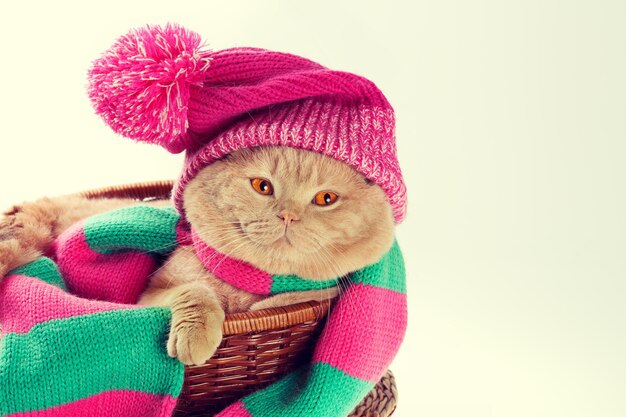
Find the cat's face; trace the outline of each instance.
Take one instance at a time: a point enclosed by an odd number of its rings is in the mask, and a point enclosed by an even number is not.
[[[184,193],[184,206],[188,220],[207,243],[221,252],[246,261],[272,274],[294,274],[304,278],[323,279],[341,276],[375,262],[388,250],[392,243],[394,225],[391,207],[385,194],[379,186],[372,184],[348,165],[317,153],[285,147],[264,147],[239,150],[203,169],[187,186]]]

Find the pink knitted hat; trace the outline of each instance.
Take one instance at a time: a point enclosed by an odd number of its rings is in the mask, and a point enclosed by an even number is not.
[[[258,146],[286,146],[314,151],[347,163],[370,180],[380,185],[387,194],[397,223],[404,219],[406,204],[406,190],[397,158],[394,132],[395,122],[393,109],[379,89],[370,81],[354,74],[331,70],[304,58],[289,54],[253,48],[235,48],[218,51],[207,51],[201,43],[200,36],[177,25],[149,26],[131,31],[122,37],[94,63],[89,73],[89,95],[96,111],[115,132],[135,140],[158,144],[175,154],[186,150],[185,166],[174,190],[174,203],[182,214],[182,194],[185,186],[202,168],[237,149]]]

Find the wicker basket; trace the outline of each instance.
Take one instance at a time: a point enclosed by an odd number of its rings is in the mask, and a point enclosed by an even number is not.
[[[330,303],[308,302],[291,306],[227,315],[223,328],[224,338],[214,356],[203,365],[186,367],[183,389],[176,406],[174,417],[193,416],[212,416],[229,404],[247,394],[278,380],[284,374],[309,360],[314,338],[320,333]],[[355,409],[349,417],[386,417],[391,415],[395,409],[397,397],[395,382],[392,374],[388,371],[366,398]],[[144,201],[169,198],[173,184],[172,180],[111,187],[85,192],[84,196],[91,198],[131,198]]]

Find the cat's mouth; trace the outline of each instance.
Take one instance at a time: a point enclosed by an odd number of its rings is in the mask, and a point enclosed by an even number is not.
[[[248,224],[247,225],[241,222],[237,222],[237,228],[239,233],[251,241],[256,245],[261,245],[268,249],[276,249],[281,250],[292,249],[296,247],[296,243],[294,240],[293,231],[287,226],[276,228],[273,230],[268,230],[268,228],[262,228],[261,230],[257,230],[253,227],[251,228],[252,223]]]
[[[273,244],[276,245],[281,246],[285,245],[291,247],[295,246],[294,245],[287,235],[287,231],[285,231],[285,233],[277,239],[275,240]]]

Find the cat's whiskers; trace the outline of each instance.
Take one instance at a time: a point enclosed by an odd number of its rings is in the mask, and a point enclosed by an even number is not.
[[[213,272],[220,266],[223,261],[242,247],[247,243],[249,246],[247,249],[260,255],[267,254],[267,248],[259,244],[254,238],[254,234],[244,231],[244,233],[238,233],[238,238],[233,240],[229,235],[218,241],[212,239],[211,244],[215,245],[217,243],[221,245],[226,240],[224,246],[220,247],[220,251],[212,254],[208,261],[211,261],[222,254],[223,257],[214,268]],[[271,228],[271,225],[266,225],[265,229]],[[239,259],[240,264],[245,261]],[[236,228],[230,229],[226,230],[236,230]],[[238,244],[237,247],[233,245]]]
[[[241,237],[241,238],[229,243],[237,243],[239,244],[235,247],[231,249],[226,249],[227,245],[223,249],[222,258],[215,266],[212,272],[213,272],[218,269],[223,262],[228,258],[232,256],[232,254],[245,245],[245,241],[244,237]],[[214,253],[218,254],[218,251]],[[232,253],[227,253],[230,252]]]
[[[209,262],[213,261],[217,257],[221,256],[225,258],[232,255],[228,253],[234,251],[233,249],[229,249],[229,246],[237,244],[239,245],[234,249],[237,249],[242,246],[242,242],[246,239],[243,235],[236,238],[228,240],[229,241],[224,242],[223,247],[220,242],[220,250],[215,250],[207,260]],[[218,264],[215,268],[216,268],[220,265]]]
[[[315,257],[314,256],[313,261],[314,263],[316,268],[322,267],[323,265],[321,260]],[[335,278],[335,280],[340,289],[340,293],[341,291],[341,279],[337,278]],[[326,291],[328,295],[327,295],[326,299],[330,300],[330,290],[329,288],[325,288],[325,292]],[[329,313],[328,311],[329,317],[332,312],[332,304],[330,304],[329,307]],[[320,291],[320,298],[322,302],[323,300],[322,295],[322,291]],[[318,246],[319,244],[320,243],[314,241]],[[340,316],[339,320],[341,321],[342,317]]]
[[[347,302],[351,303],[354,309],[360,309],[363,314],[364,314],[363,308],[359,301],[353,296],[355,295],[348,291],[348,286],[346,282],[341,278],[338,279],[338,284],[347,301]],[[324,247],[320,245],[320,250],[327,262],[331,264],[331,266],[336,266],[335,257]],[[338,252],[343,256],[344,252],[335,246],[332,242],[327,242],[334,250]]]
[[[171,263],[174,259],[174,258],[170,256],[170,257],[161,264],[152,274],[153,275],[154,275],[162,269]],[[148,252],[156,252],[161,249],[163,249],[169,246],[162,246],[164,247],[155,248],[151,251]],[[185,260],[183,264],[183,265],[187,265],[192,260]],[[177,238],[174,243],[183,243]],[[223,240],[226,240],[231,238],[228,236],[224,236]],[[227,227],[223,227],[222,230],[229,230],[229,228]],[[168,283],[169,283],[173,280],[171,276]],[[230,229],[235,230],[235,228],[231,226],[230,225]],[[200,230],[205,231],[205,227]],[[180,260],[176,260],[176,262],[180,262]],[[212,229],[217,231],[217,228]]]
[[[347,290],[347,286],[342,281],[342,275],[339,271],[339,267],[336,262],[335,259],[325,246],[320,243],[318,239],[322,238],[313,232],[311,232],[308,236],[312,241],[316,243],[319,249],[319,253],[324,259],[324,260],[331,268],[338,277],[338,282],[340,286],[343,284]],[[348,291],[341,291],[344,293],[348,303],[357,311],[359,311],[365,315],[363,307],[355,297]]]
[[[225,240],[233,238],[233,234],[237,236],[241,235],[241,230],[238,225],[229,224],[220,226],[206,225],[199,227],[193,229],[200,235],[205,242],[210,243],[207,241],[216,242],[221,242]],[[234,232],[236,233],[229,233]]]
[[[180,262],[181,265],[187,265],[192,262],[196,261],[192,256],[188,259],[182,260],[178,260],[175,262]],[[234,240],[230,240],[226,242],[224,247],[228,247],[228,245],[232,245],[239,242],[243,239],[241,238]],[[209,261],[213,260],[215,257],[220,255],[220,253],[216,251],[211,256],[208,260]],[[174,258],[172,257],[162,265],[160,269],[166,266]],[[169,276],[168,279],[168,285],[175,277]],[[202,278],[202,272],[198,272],[198,276],[195,278]],[[215,266],[214,270],[218,268],[219,264]],[[222,260],[228,256],[223,254],[224,258]],[[213,273],[215,271],[208,271]],[[224,238],[228,240],[228,237]]]

